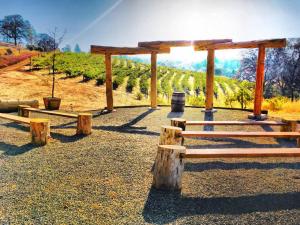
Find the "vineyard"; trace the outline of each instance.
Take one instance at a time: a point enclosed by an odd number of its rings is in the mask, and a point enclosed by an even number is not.
[[[173,91],[186,92],[186,105],[203,106],[205,102],[205,81],[206,83],[205,73],[178,69],[162,66],[158,66],[157,71],[158,83],[157,81],[158,98],[159,104],[170,104]],[[113,89],[118,90],[122,87],[128,93],[134,94],[137,100],[149,99],[150,85],[150,65],[116,57],[113,57],[112,63],[113,79]],[[56,55],[55,72],[59,74],[63,74],[68,78],[82,76],[82,82],[87,82],[94,79],[97,81],[96,85],[105,85],[105,70],[104,57],[99,55],[93,55],[85,53],[59,53]],[[241,82],[237,80],[221,76],[215,76],[214,89],[214,105],[221,107],[243,107],[250,106],[253,94],[252,95],[253,84],[245,81]],[[32,63],[33,70],[48,69],[50,74],[52,68],[51,59],[52,55],[49,53],[33,58]]]

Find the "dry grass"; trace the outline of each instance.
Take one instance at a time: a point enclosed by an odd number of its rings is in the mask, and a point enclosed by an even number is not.
[[[300,100],[294,101],[293,103],[290,99],[283,97],[277,97],[275,98],[269,99],[264,101],[263,104],[262,108],[268,110],[269,110],[269,114],[272,116],[279,117],[295,117],[300,118]]]
[[[300,220],[300,158],[220,159],[187,160],[184,173],[182,194],[162,192],[151,189],[152,177],[151,170],[156,154],[160,124],[169,124],[169,118],[179,116],[192,120],[201,120],[204,116],[200,109],[188,108],[184,114],[169,113],[169,106],[155,111],[145,108],[119,109],[114,113],[102,115],[94,111],[93,134],[87,137],[75,137],[75,120],[58,117],[51,117],[53,140],[49,145],[37,148],[29,144],[28,127],[0,120],[0,224],[170,224],[299,224]],[[295,147],[295,141],[263,138],[241,139],[186,139],[185,144],[189,147],[205,148],[210,147],[220,148],[227,147]],[[248,112],[221,110],[214,114],[214,120],[241,120],[247,117]],[[216,130],[246,130],[253,131],[270,130],[270,127],[220,127]]]
[[[4,100],[9,99],[19,99],[23,100],[32,99],[36,99],[40,102],[40,106],[43,107],[43,97],[47,97],[51,95],[52,76],[47,74],[49,73],[45,70],[39,71],[29,72],[25,71],[11,71],[0,74],[1,79],[0,88],[0,99]],[[56,89],[55,93],[56,97],[62,98],[62,110],[70,111],[93,110],[106,107],[105,86],[96,86],[96,81],[94,80],[83,83],[81,77],[64,79],[64,75],[57,75]],[[114,91],[114,102],[116,106],[135,105],[144,105],[149,104],[149,99],[137,100],[135,94],[126,93],[122,89]]]

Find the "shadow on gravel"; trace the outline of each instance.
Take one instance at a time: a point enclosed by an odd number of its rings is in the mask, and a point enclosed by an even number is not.
[[[167,118],[181,118],[184,113],[182,112],[169,112],[167,116]]]
[[[88,136],[86,135],[79,135],[75,134],[71,136],[65,135],[64,134],[51,132],[51,134],[50,134],[53,139],[58,140],[62,143],[66,143],[75,142],[84,138]]]
[[[143,210],[143,216],[145,221],[149,223],[159,224],[172,223],[178,218],[190,216],[210,214],[235,215],[258,212],[270,212],[284,210],[300,209],[300,192],[266,194],[260,194],[251,196],[229,197],[214,197],[210,198],[192,197],[186,197],[178,193],[162,191],[151,188]]]
[[[5,155],[14,156],[19,155],[34,149],[40,146],[34,145],[30,143],[20,146],[9,144],[2,142],[0,142],[0,151],[4,152]]]
[[[184,170],[186,171],[195,172],[200,172],[208,170],[213,170],[218,169],[225,170],[246,169],[262,169],[267,170],[280,168],[281,169],[287,169],[300,170],[300,162],[290,163],[263,163],[253,162],[233,163],[227,163],[219,161],[214,161],[216,162],[211,162],[195,163],[187,162],[186,161]]]
[[[146,131],[147,127],[141,127],[133,126],[136,124],[140,121],[144,119],[146,116],[155,111],[156,110],[150,109],[149,110],[141,114],[129,122],[118,126],[93,126],[93,129],[99,130],[112,131],[122,133],[126,133],[137,134],[154,136],[158,136],[161,135],[157,132],[151,131]]]
[[[8,123],[2,124],[4,126],[9,128],[13,128],[21,130],[27,132],[29,131],[29,126],[27,125],[24,126],[24,125],[13,122]]]
[[[212,112],[204,112],[204,121],[214,121],[214,113]],[[206,131],[214,131],[214,126],[208,125],[204,125],[203,130]]]

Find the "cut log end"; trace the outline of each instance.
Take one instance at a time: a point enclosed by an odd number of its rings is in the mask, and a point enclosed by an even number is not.
[[[184,160],[181,154],[185,154],[186,150],[185,146],[167,145],[160,145],[159,144],[153,172],[153,187],[159,189],[168,190],[172,191],[181,190],[182,186],[182,176],[184,168]]]
[[[162,126],[161,128],[160,139],[159,144],[162,145],[181,145],[182,143],[182,135],[181,137],[182,130],[181,128],[172,126]]]
[[[31,139],[32,143],[36,145],[45,145],[49,142],[50,136],[50,122],[48,119],[36,118],[35,119],[31,119],[30,123],[30,127]]]
[[[20,116],[29,118],[30,116],[30,111],[28,110],[26,110],[26,108],[30,108],[30,106],[28,105],[19,105],[18,108],[18,115]]]
[[[91,134],[92,130],[92,114],[88,113],[80,113],[78,116],[77,126],[77,130],[76,134],[81,135],[79,134],[87,135]]]

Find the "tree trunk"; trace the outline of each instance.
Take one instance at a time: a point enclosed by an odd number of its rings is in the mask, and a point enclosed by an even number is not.
[[[52,73],[53,77],[52,88],[52,98],[54,98],[54,94],[55,84],[55,52],[53,55]]]

